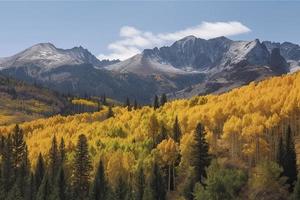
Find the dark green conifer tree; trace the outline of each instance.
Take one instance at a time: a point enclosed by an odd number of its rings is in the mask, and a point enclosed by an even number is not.
[[[125,200],[127,199],[128,191],[128,186],[126,182],[124,181],[122,177],[120,177],[118,181],[117,185],[114,192],[115,200]]]
[[[24,199],[19,188],[17,184],[14,184],[14,185],[9,192],[5,200],[22,200]]]
[[[49,175],[51,182],[55,182],[54,181],[59,168],[59,155],[57,141],[55,134],[54,137],[52,139],[51,146],[49,152]]]
[[[140,166],[138,170],[137,178],[136,183],[136,200],[143,200],[145,188],[146,186],[145,180],[145,176],[144,171],[142,166]]]
[[[103,105],[107,105],[106,95],[104,94],[103,93],[102,98],[101,100]]]
[[[125,107],[127,107],[128,111],[131,111],[131,106],[129,98],[128,97],[126,98]]]
[[[77,199],[84,200],[88,195],[90,179],[90,175],[92,168],[88,147],[87,139],[85,135],[81,134],[80,136],[79,134],[77,145],[75,151],[75,156],[73,174],[73,193]]]
[[[155,95],[153,105],[154,110],[158,109],[159,107],[159,102],[158,97],[159,96]]]
[[[178,119],[177,115],[176,117],[175,120],[173,127],[173,135],[172,139],[173,138],[175,142],[179,143],[180,142],[181,134],[182,136],[181,130]]]
[[[104,166],[102,160],[100,160],[94,180],[90,191],[89,198],[91,200],[103,200],[107,199],[108,187],[108,183],[105,176]]]
[[[7,194],[9,190],[10,190],[14,183],[15,176],[14,165],[13,155],[12,142],[11,136],[10,135],[6,138],[4,148],[2,154],[1,174],[4,190]]]
[[[134,110],[137,110],[138,108],[138,104],[135,98],[134,101]]]
[[[286,135],[285,148],[285,153],[283,167],[283,175],[287,177],[288,178],[287,183],[288,183],[290,187],[289,188],[290,192],[293,190],[293,186],[295,182],[297,179],[297,169],[296,156],[295,147],[290,126],[289,125],[287,131]]]
[[[165,103],[167,103],[167,97],[165,93],[164,92],[161,96],[160,103],[161,106],[164,106]]]
[[[53,190],[51,194],[51,200],[65,200],[67,199],[67,195],[66,193],[67,189],[67,185],[65,177],[64,169],[61,166],[60,168],[56,178],[55,182],[53,186]]]
[[[152,197],[152,198],[156,200],[165,200],[166,198],[166,188],[163,177],[162,176],[161,172],[158,165],[155,163],[154,163],[151,175],[150,174],[150,179],[148,182],[149,186],[148,190],[149,190],[147,195],[148,197],[150,192]]]
[[[25,200],[34,200],[36,196],[36,191],[35,178],[33,173],[31,173],[29,177],[28,182],[26,186],[25,196]]]
[[[44,160],[41,153],[40,153],[38,157],[37,164],[36,166],[34,176],[35,174],[35,178],[34,182],[35,180],[36,189],[38,190],[41,184],[45,174],[45,165]]]
[[[293,195],[293,200],[299,200],[300,198],[300,178],[298,175],[298,178],[294,188]]]
[[[16,175],[20,169],[22,164],[23,164],[28,161],[27,160],[26,145],[22,129],[17,125],[16,125],[13,132],[12,137],[12,148],[13,164],[13,168],[15,172]]]
[[[36,200],[50,200],[51,194],[52,194],[51,191],[51,185],[48,174],[46,173],[43,178],[42,182],[39,188],[37,193]]]
[[[278,145],[277,156],[277,163],[282,167],[283,167],[285,152],[285,150],[283,142],[282,135],[279,139]]]
[[[60,142],[59,149],[59,160],[60,166],[61,168],[64,164],[66,151],[65,153],[65,143],[63,137],[62,137]]]
[[[113,107],[109,106],[108,112],[106,116],[107,120],[108,119],[112,117],[114,117],[114,112],[113,114],[112,108]]]
[[[156,144],[158,144],[164,140],[168,138],[168,132],[164,124],[162,122],[160,129],[159,136],[155,138],[157,139]]]
[[[208,151],[209,151],[209,147],[205,137],[206,135],[206,131],[205,133],[204,126],[200,123],[198,123],[198,124],[195,131],[195,143],[193,149],[193,159],[192,164],[195,170],[195,182],[201,182],[199,183],[203,184],[203,178],[207,177],[206,176],[206,169],[209,165],[211,161],[211,156]]]

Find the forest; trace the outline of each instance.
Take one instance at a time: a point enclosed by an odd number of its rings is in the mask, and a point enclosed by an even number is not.
[[[114,105],[107,103],[100,105],[81,99],[74,100],[73,104],[85,105],[94,109],[85,109],[85,113],[64,116],[60,115],[12,125],[0,126],[1,139],[0,144],[1,159],[0,164],[0,200],[16,200],[20,199],[41,200],[63,200],[67,199],[82,200],[88,199],[93,200],[163,200],[167,199],[190,200],[265,199],[263,200],[300,199],[300,181],[297,177],[298,168],[297,161],[300,121],[300,72],[268,79],[260,82],[254,82],[226,93],[218,95],[197,96],[192,98],[168,101],[165,95],[154,97],[153,106],[141,106],[133,99],[127,98],[124,105]]]

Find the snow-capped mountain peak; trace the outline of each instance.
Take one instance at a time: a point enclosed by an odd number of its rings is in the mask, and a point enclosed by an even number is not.
[[[41,68],[44,70],[49,70],[60,66],[67,65],[76,65],[85,63],[94,65],[95,66],[101,66],[101,61],[100,61],[86,49],[82,47],[75,47],[71,49],[61,49],[56,47],[50,43],[39,43],[11,57],[5,58],[0,63],[0,68],[18,67],[22,67],[26,66],[31,65]]]

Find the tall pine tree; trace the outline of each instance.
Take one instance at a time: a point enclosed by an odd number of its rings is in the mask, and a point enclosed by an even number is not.
[[[194,167],[195,173],[195,181],[200,183],[203,184],[203,180],[206,176],[206,172],[205,170],[209,165],[211,161],[211,157],[208,152],[209,151],[209,147],[205,137],[206,135],[206,131],[205,133],[204,126],[200,123],[198,123],[196,128],[194,137],[195,143],[193,147],[193,157],[192,166]]]
[[[51,191],[51,186],[48,174],[46,173],[44,176],[44,177],[40,186],[37,193],[36,200],[50,200],[51,194],[52,194]]]
[[[175,142],[179,143],[180,141],[181,135],[181,131],[178,119],[178,118],[176,115],[175,121],[173,125],[173,134],[172,138],[173,138]]]
[[[119,177],[117,185],[114,192],[114,197],[115,195],[114,199],[117,200],[127,200],[128,198],[128,186],[127,184],[122,177]]]
[[[153,105],[154,110],[158,109],[159,107],[159,102],[158,97],[159,96],[155,95]]]
[[[45,165],[44,160],[41,153],[40,153],[38,157],[38,158],[35,170],[35,181],[36,189],[38,190],[41,184],[45,174]]]
[[[102,160],[100,160],[95,177],[90,191],[89,199],[92,200],[103,200],[107,199],[108,187],[108,183],[106,179],[105,174],[104,166]]]
[[[294,182],[297,180],[297,169],[296,156],[295,147],[290,126],[289,125],[287,131],[286,135],[286,139],[285,144],[286,144],[285,149],[285,153],[283,167],[283,175],[287,177],[288,178],[287,183],[290,185],[289,190],[292,191]]]
[[[284,163],[285,150],[283,142],[282,135],[279,139],[277,152],[277,156],[276,160],[277,158],[277,162],[282,168]]]
[[[160,103],[161,106],[164,106],[165,103],[167,103],[167,97],[165,93],[164,92],[161,96]]]
[[[53,183],[56,177],[56,173],[58,172],[59,166],[59,155],[57,141],[55,134],[54,137],[52,139],[51,148],[50,146],[49,155],[49,173],[50,179]]]
[[[66,151],[65,153],[65,143],[63,137],[62,137],[60,142],[59,149],[59,163],[61,168],[64,164]]]
[[[67,190],[67,185],[64,170],[61,166],[60,168],[55,181],[53,187],[54,187],[52,192],[51,195],[51,200],[64,200],[68,199],[67,196],[66,192]]]
[[[88,147],[87,139],[85,135],[81,134],[79,136],[75,152],[75,157],[73,175],[73,186],[74,192],[72,193],[76,196],[73,196],[81,200],[82,200],[88,197],[87,196],[89,189],[90,175],[92,168],[91,162],[89,154]]]
[[[142,166],[140,166],[138,170],[137,178],[136,183],[136,200],[143,200],[144,193],[145,189],[145,176],[144,171]]]
[[[134,107],[133,105],[135,111],[136,110],[138,109],[138,104],[136,99],[134,99]]]
[[[13,168],[14,170],[13,150],[11,137],[10,135],[6,138],[4,148],[2,154],[2,155],[1,176],[4,189],[5,192],[7,193],[13,185],[14,183],[15,174]]]
[[[125,107],[127,107],[128,111],[131,111],[131,106],[129,98],[128,97],[126,98]]]
[[[13,132],[12,137],[12,146],[13,166],[14,164],[13,169],[15,170],[15,174],[17,174],[21,167],[21,165],[27,162],[27,158],[26,145],[22,129],[17,125],[16,125]]]
[[[115,116],[114,115],[114,114],[111,106],[109,106],[108,111],[106,117],[108,119]]]
[[[149,184],[147,190],[148,190],[147,195],[147,196],[151,195],[153,199],[158,200],[165,200],[166,198],[166,188],[163,177],[160,170],[158,165],[155,163],[154,163],[151,175],[150,176],[148,183]]]

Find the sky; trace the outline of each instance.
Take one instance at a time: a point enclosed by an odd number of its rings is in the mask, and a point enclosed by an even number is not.
[[[133,1],[107,1],[103,2],[93,1],[68,1],[60,2],[56,1],[6,2],[0,1],[0,57],[10,56],[23,50],[37,43],[50,42],[60,48],[71,48],[75,46],[82,46],[101,59],[119,59],[123,60],[148,48],[160,47],[171,44],[175,41],[189,35],[194,35],[201,38],[207,39],[223,35],[234,40],[251,40],[256,39],[280,42],[287,41],[300,44],[300,19],[299,14],[300,2],[293,1],[289,2],[285,1],[274,2],[270,1],[251,1],[247,2],[229,1],[145,1],[141,2]]]

